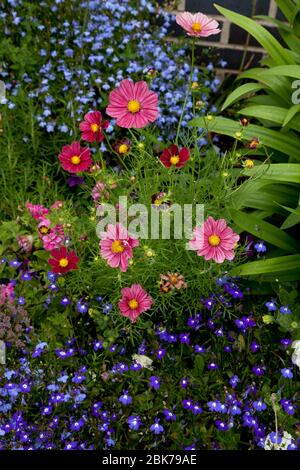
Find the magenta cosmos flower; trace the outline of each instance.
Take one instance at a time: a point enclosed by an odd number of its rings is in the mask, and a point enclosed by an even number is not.
[[[90,156],[91,152],[87,147],[81,148],[79,142],[76,141],[71,144],[64,146],[61,152],[58,157],[61,163],[63,169],[71,173],[76,173],[83,172],[89,169],[92,163],[92,160]]]
[[[219,34],[221,30],[219,28],[219,24],[216,20],[212,19],[201,13],[193,14],[189,12],[185,12],[176,14],[176,22],[186,31],[189,36],[202,37],[207,37],[211,35]]]
[[[171,147],[165,148],[160,157],[160,160],[165,167],[167,168],[174,167],[179,168],[184,167],[189,158],[189,151],[187,148],[183,148],[179,150],[178,146],[174,145],[169,146]]]
[[[234,248],[240,237],[229,227],[224,219],[216,220],[212,217],[208,217],[208,218],[201,227],[196,227],[194,230],[194,238],[188,243],[191,250],[197,251],[198,256],[204,256],[205,260],[213,259],[216,263],[223,263],[225,259],[230,260],[234,259]]]
[[[103,130],[107,128],[109,124],[108,121],[103,121],[101,111],[91,111],[84,116],[84,121],[80,123],[79,127],[82,132],[81,139],[90,142],[98,141],[96,142],[102,142],[104,138]]]
[[[109,96],[109,104],[105,112],[110,116],[117,119],[116,124],[121,127],[128,128],[140,128],[145,127],[148,123],[153,122],[158,118],[158,98],[157,94],[149,90],[147,83],[144,81],[140,81],[135,83],[130,80],[126,79],[121,81],[120,86],[112,91]]]
[[[130,236],[125,228],[119,222],[115,225],[109,224],[107,227],[107,231],[101,233],[100,249],[101,255],[107,262],[110,266],[114,268],[119,267],[122,272],[126,272],[128,268],[128,261],[133,257],[133,253],[132,248],[136,247],[140,244],[138,240]]]
[[[35,219],[40,220],[44,218],[44,216],[48,214],[49,213],[49,209],[43,206],[38,204],[39,205],[30,204],[32,203],[28,202],[26,204],[26,208],[28,209],[30,213]]]
[[[145,311],[150,309],[153,301],[150,295],[144,290],[140,284],[134,284],[130,287],[122,288],[122,297],[119,301],[119,308],[122,316],[128,317],[133,324],[136,320],[141,313]]]

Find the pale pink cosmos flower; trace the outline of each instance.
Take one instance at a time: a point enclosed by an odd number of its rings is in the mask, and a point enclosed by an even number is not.
[[[43,246],[45,250],[50,251],[58,248],[65,243],[65,237],[63,225],[57,224],[51,230],[49,234],[42,237]]]
[[[50,226],[52,222],[48,219],[42,219],[38,225],[38,229],[40,237],[42,241],[44,249],[48,251],[59,248],[65,241],[65,237],[63,225],[59,224],[55,225],[52,229]]]
[[[94,187],[91,193],[91,195],[95,203],[97,203],[103,196],[107,199],[109,199],[109,193],[106,189],[106,184],[100,181],[98,181]]]
[[[121,127],[128,128],[144,128],[148,123],[153,122],[158,118],[158,98],[157,94],[149,90],[147,83],[144,81],[140,81],[135,83],[128,79],[126,79],[121,81],[119,86],[110,93],[109,98],[109,104],[105,112],[110,116],[117,119],[116,124]]]
[[[122,297],[119,301],[119,308],[122,316],[127,317],[131,320],[132,323],[135,323],[140,314],[147,310],[151,308],[153,301],[150,295],[144,290],[140,284],[134,284],[130,287],[122,288]]]
[[[219,28],[219,24],[216,20],[212,19],[201,13],[193,14],[189,12],[184,12],[176,14],[176,20],[177,24],[181,26],[185,30],[189,36],[202,37],[207,37],[211,35],[219,34],[221,31]]]
[[[128,261],[133,257],[133,253],[132,248],[139,246],[139,241],[135,238],[131,237],[128,232],[122,224],[118,223],[116,225],[108,224],[106,232],[101,232],[100,248],[101,256],[107,261],[108,265],[114,268],[119,267],[122,272],[126,272],[128,268]]]
[[[29,253],[32,251],[33,243],[33,236],[31,235],[19,235],[21,236],[17,236],[17,240],[20,247],[24,253]]]
[[[58,200],[57,200],[51,205],[50,210],[56,210],[62,208],[64,203],[62,201]]]
[[[216,263],[222,263],[226,260],[233,260],[235,255],[234,253],[234,249],[240,237],[229,227],[224,219],[215,220],[212,216],[208,218],[201,227],[196,227],[194,230],[194,238],[188,243],[191,250],[197,251],[198,256],[204,256],[206,261],[213,259]]]
[[[34,218],[38,220],[42,219],[45,215],[49,213],[49,209],[41,205],[36,205],[30,203],[30,202],[26,202],[26,207]]]
[[[11,282],[10,282],[6,285],[1,284],[0,287],[0,305],[2,305],[8,301],[9,302],[13,302],[15,296],[14,289],[14,284]]]

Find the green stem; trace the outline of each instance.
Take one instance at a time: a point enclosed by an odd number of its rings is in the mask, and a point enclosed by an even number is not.
[[[179,134],[181,129],[181,126],[184,114],[188,99],[191,88],[192,81],[193,77],[194,68],[195,56],[195,39],[194,37],[192,41],[191,54],[191,68],[190,77],[184,102],[183,106],[182,111],[178,125],[176,137],[175,142],[178,143]]]
[[[118,159],[122,166],[129,172],[131,172],[130,171],[125,163],[124,159],[122,159],[118,153],[112,147],[108,138],[106,134],[105,135],[105,139],[110,151],[117,156]]]

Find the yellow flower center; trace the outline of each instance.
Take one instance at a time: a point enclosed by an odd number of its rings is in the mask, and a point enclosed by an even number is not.
[[[173,284],[176,284],[178,281],[178,277],[175,275],[171,275],[169,279],[171,280],[169,281]]]
[[[199,22],[195,22],[192,24],[192,28],[193,32],[198,33],[200,33],[202,29],[202,27],[200,23]]]
[[[97,131],[98,133],[99,128],[98,124],[95,123],[91,125],[91,128],[92,132],[96,133]]]
[[[81,160],[80,156],[74,155],[76,156],[72,156],[71,159],[71,163],[75,165],[78,165],[79,164]]]
[[[245,162],[245,163],[246,168],[253,168],[254,166],[254,161],[250,159],[247,159]]]
[[[113,253],[122,253],[125,249],[124,245],[123,245],[122,241],[118,240],[116,240],[112,242],[111,249]]]
[[[161,199],[155,199],[154,204],[154,205],[159,206],[163,203],[163,200]]]
[[[219,245],[221,241],[220,237],[214,234],[210,236],[208,240],[210,245],[214,247],[214,246],[218,246]]]
[[[178,163],[180,159],[178,155],[173,155],[172,157],[171,155],[170,162],[173,166],[174,165],[178,164]]]
[[[67,267],[69,263],[68,259],[67,258],[63,258],[59,260],[59,265],[64,268],[65,267]]]
[[[127,107],[128,111],[134,114],[141,110],[141,106],[139,102],[139,101],[134,99],[129,101]]]
[[[120,145],[118,150],[120,154],[124,154],[128,152],[129,148],[128,145],[124,144],[122,144]]]
[[[50,231],[50,229],[48,227],[44,226],[43,225],[40,229],[40,233],[44,234],[48,234]]]
[[[133,310],[137,308],[138,307],[138,303],[136,299],[131,299],[128,303],[129,308]]]

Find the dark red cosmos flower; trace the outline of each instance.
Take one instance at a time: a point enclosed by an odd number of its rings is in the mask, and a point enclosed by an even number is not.
[[[54,273],[64,274],[70,271],[70,270],[74,270],[78,269],[77,263],[79,262],[79,258],[76,255],[75,250],[68,252],[66,247],[63,246],[57,249],[54,249],[50,251],[52,258],[49,259],[48,262],[51,266]]]
[[[87,147],[81,148],[79,142],[75,141],[69,145],[64,146],[61,152],[58,157],[61,163],[63,169],[71,173],[79,173],[88,170],[92,163],[92,160],[90,156],[91,152]]]
[[[80,123],[79,127],[82,132],[81,139],[90,142],[98,141],[96,142],[102,142],[104,138],[103,129],[106,129],[110,123],[108,121],[102,120],[102,115],[100,111],[91,111],[84,116],[84,121]]]
[[[180,168],[184,166],[189,158],[189,150],[186,148],[182,148],[180,151],[176,145],[172,145],[166,149],[165,148],[160,157],[160,160],[165,167],[169,168],[173,166],[177,168]]]

